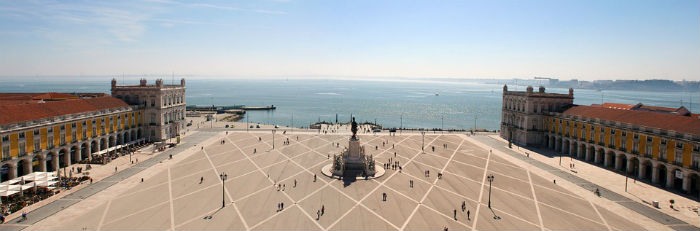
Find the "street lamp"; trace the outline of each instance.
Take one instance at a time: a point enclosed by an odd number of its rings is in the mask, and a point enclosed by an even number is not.
[[[249,132],[249,116],[247,112],[246,111],[246,116],[245,114],[246,120],[246,131]]]
[[[222,208],[225,207],[225,181],[227,178],[227,174],[222,172],[220,175],[220,177],[222,181]]]
[[[425,139],[424,141],[425,135],[425,131],[421,131],[422,139],[422,150],[424,153],[424,143]]]
[[[273,144],[272,147],[273,150],[275,147],[275,138],[274,140],[276,131],[274,128],[272,131]]]
[[[491,174],[490,173],[487,177],[487,179],[489,183],[489,192],[488,203],[488,207],[491,208],[491,185],[494,179],[494,176]]]
[[[444,133],[444,116],[445,115],[441,116],[441,133]]]
[[[402,133],[403,127],[402,123],[403,119],[402,120],[403,116],[403,112],[400,117],[400,131],[399,129],[400,133],[401,135]]]

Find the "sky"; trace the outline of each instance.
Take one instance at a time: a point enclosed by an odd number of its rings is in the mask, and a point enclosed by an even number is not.
[[[232,77],[295,77],[314,76],[460,78],[526,78],[535,76],[585,80],[608,79],[647,79],[700,80],[700,1],[696,0],[610,0],[452,1],[384,1],[372,0],[338,1],[290,0],[217,1],[146,0],[136,1],[86,1],[0,0],[0,76],[178,75]]]

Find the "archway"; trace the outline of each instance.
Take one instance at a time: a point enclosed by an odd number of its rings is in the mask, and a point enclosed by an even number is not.
[[[682,191],[683,189],[683,179],[682,177],[687,177],[679,168],[675,168],[671,171],[673,182],[673,188],[678,191]],[[678,176],[682,176],[681,178],[676,177]]]
[[[572,145],[570,147],[571,149],[569,155],[572,157],[577,156],[578,150],[578,142],[574,141]]]
[[[130,132],[129,131],[125,131],[127,132],[124,132],[123,136],[124,134],[124,137],[125,143],[129,143],[133,140],[131,140]]]
[[[16,177],[20,177],[25,175],[29,173],[30,172],[29,165],[30,164],[29,160],[25,159],[20,159],[17,163],[17,173]]]
[[[561,146],[562,142],[562,139],[560,137],[556,137],[555,140],[555,149],[554,147],[555,152],[560,152],[562,148]]]
[[[7,180],[9,179],[9,175],[11,167],[10,165],[6,163],[7,164],[3,164],[1,168],[0,166],[0,176],[3,181]]]
[[[569,151],[570,145],[570,143],[568,139],[564,139],[562,143],[561,152],[562,153],[566,155],[568,155],[570,150]]]
[[[53,152],[49,152],[51,153],[47,154],[45,161],[46,169],[47,172],[51,172],[56,170],[55,167],[52,162],[56,158],[56,154]]]
[[[664,187],[666,186],[667,178],[667,168],[665,164],[658,164],[658,184]]]
[[[638,158],[633,156],[633,157],[630,158],[630,165],[626,167],[628,173],[632,174],[634,178],[640,178],[638,177],[639,167],[639,160]]]
[[[119,133],[115,136],[117,136],[117,140],[116,145],[123,145],[124,143],[124,138],[123,133]]]
[[[549,147],[550,142],[549,139],[549,135],[545,135],[544,138],[544,147],[545,147],[549,148],[550,146]]]
[[[614,151],[610,150],[609,150],[605,153],[604,160],[604,167],[607,168],[612,168],[614,165],[615,158],[615,154]]]
[[[696,173],[692,173],[688,176],[690,181],[689,185],[689,189],[688,193],[692,196],[697,196],[698,199],[700,199],[700,176]]]
[[[110,135],[109,138],[109,146],[107,147],[112,147],[116,146],[116,140],[114,135]]]
[[[91,152],[89,153],[94,154],[100,151],[100,146],[97,140],[92,140],[91,142],[90,149],[91,147]]]
[[[81,160],[81,157],[78,152],[79,148],[76,144],[76,146],[71,146],[70,149],[70,155],[71,159],[73,162],[77,162],[77,161]]]
[[[142,139],[143,137],[143,132],[141,128],[139,128],[137,132],[137,137],[135,138],[139,139]]]
[[[104,150],[108,148],[108,144],[107,139],[103,137],[102,139],[101,137],[100,144],[100,151]]]
[[[59,168],[62,168],[67,166],[70,164],[68,160],[68,154],[67,154],[65,149],[60,149],[59,154],[58,152],[59,162]]]
[[[582,142],[579,146],[579,152],[577,154],[577,158],[579,159],[583,159],[585,157],[586,153],[586,145],[583,143]]]
[[[641,177],[642,179],[651,180],[652,178],[653,170],[653,166],[651,161],[649,160],[645,160],[642,162],[642,166],[640,169],[641,173]]]
[[[132,129],[131,132],[131,136],[130,136],[132,140],[137,140],[138,138],[136,132],[137,131]]]
[[[627,166],[627,156],[624,154],[618,154],[615,161],[615,164],[613,165],[617,171],[623,171],[621,172],[626,173],[628,172],[628,168],[632,166]]]
[[[88,146],[87,143],[82,143],[81,146],[81,159],[84,160],[88,159],[90,152],[90,150],[88,150]]]
[[[594,160],[595,164],[598,165],[602,165],[604,161],[603,161],[605,154],[605,150],[603,148],[599,148],[596,153]]]
[[[32,159],[32,168],[33,172],[38,172],[42,171],[41,166],[41,162],[39,161],[43,161],[40,154],[36,154],[38,155],[34,155],[34,157]]]
[[[587,162],[592,162],[594,159],[595,154],[596,156],[595,147],[593,145],[589,145],[591,146],[588,146],[588,149],[586,153],[585,160]]]

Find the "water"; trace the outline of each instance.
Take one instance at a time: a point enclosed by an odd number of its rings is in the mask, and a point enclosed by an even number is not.
[[[332,79],[322,80],[300,79],[266,79],[260,80],[226,79],[207,80],[203,79],[187,79],[187,105],[238,105],[259,106],[276,105],[277,111],[248,111],[248,121],[300,127],[319,121],[335,122],[337,113],[339,122],[348,122],[352,113],[358,122],[363,121],[377,122],[387,127],[469,129],[475,127],[493,130],[499,129],[500,117],[502,85],[494,84],[485,84],[467,81],[393,80],[354,80]],[[681,103],[694,111],[700,109],[700,92],[674,92],[601,91],[577,89],[575,94],[575,104],[588,105],[603,101],[634,104],[641,102],[648,105],[679,107]],[[0,92],[109,92],[111,77],[77,79],[73,78],[17,79],[0,79]],[[567,93],[568,89],[548,88],[546,92]],[[137,84],[139,80],[127,77],[126,84]],[[512,90],[524,90],[525,86],[508,86]],[[150,84],[156,78],[150,78]],[[690,107],[691,96],[693,103]]]

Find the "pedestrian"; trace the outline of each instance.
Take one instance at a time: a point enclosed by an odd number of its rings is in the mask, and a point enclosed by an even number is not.
[[[453,210],[454,216],[454,220],[457,220],[457,215],[456,217],[457,213],[457,210],[455,209]]]
[[[254,150],[254,154],[257,153],[257,149],[255,147]]]
[[[387,196],[386,193],[382,193],[382,200],[385,201],[386,201]]]
[[[117,172],[117,167],[115,165],[115,172]]]
[[[90,179],[90,184],[94,183],[93,182],[93,179],[91,177]]]
[[[283,184],[282,192],[283,191],[284,191],[286,187],[286,184]]]
[[[321,211],[321,215],[324,215],[325,210],[325,206],[323,205],[322,204]]]
[[[466,208],[466,203],[467,202],[463,201],[462,206],[462,212],[464,212]]]
[[[144,182],[144,178],[141,178],[141,182],[143,183]]]
[[[292,187],[296,187],[297,183],[297,181],[298,180],[294,179],[294,186]]]
[[[317,219],[315,220],[319,220],[321,215],[321,214],[320,210],[317,210]]]
[[[200,184],[204,183],[203,182],[203,177],[204,176],[200,177]]]
[[[469,221],[470,219],[470,210],[467,210],[467,217]]]
[[[281,202],[281,207],[282,211],[284,208],[284,204],[285,203]]]
[[[318,175],[314,174],[314,178],[313,182],[316,182],[317,178],[317,176]]]
[[[279,202],[277,205],[277,211],[278,213],[281,209],[281,205]]]
[[[555,180],[554,178],[553,183],[556,184],[556,179]]]

